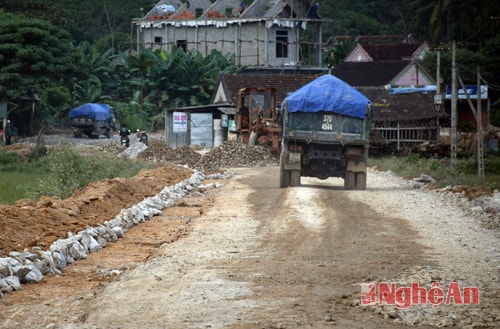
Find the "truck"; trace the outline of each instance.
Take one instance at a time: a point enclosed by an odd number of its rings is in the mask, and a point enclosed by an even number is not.
[[[70,111],[69,114],[70,121],[73,131],[75,137],[81,137],[84,135],[90,138],[98,138],[103,135],[108,138],[110,138],[112,130],[117,130],[118,126],[111,107],[107,104],[93,103],[87,103]]]
[[[278,124],[276,92],[275,88],[265,87],[247,87],[239,90],[238,97],[237,110],[235,114],[235,121],[236,129],[230,132],[237,134],[239,142],[248,145],[261,145],[269,149],[269,151],[278,155],[280,152],[281,142],[281,126]]]
[[[344,178],[344,189],[349,190],[366,190],[366,173],[372,115],[374,107],[372,102],[360,92],[345,82],[328,73],[314,80],[287,96],[281,104],[282,118],[282,144],[280,156],[280,188],[300,186],[302,177],[313,177],[323,180],[332,177]]]

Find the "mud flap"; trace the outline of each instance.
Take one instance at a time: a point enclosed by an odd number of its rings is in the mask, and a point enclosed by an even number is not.
[[[362,157],[349,157],[347,160],[347,164],[346,169],[347,171],[358,172],[366,172],[367,167],[365,159]]]
[[[301,155],[300,153],[290,152],[283,152],[284,162],[284,169],[289,170],[301,170]]]

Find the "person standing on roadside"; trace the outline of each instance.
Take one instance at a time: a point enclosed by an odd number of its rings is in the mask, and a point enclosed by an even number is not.
[[[11,143],[11,133],[10,124],[10,120],[7,120],[4,131],[5,143],[5,145],[10,145]]]

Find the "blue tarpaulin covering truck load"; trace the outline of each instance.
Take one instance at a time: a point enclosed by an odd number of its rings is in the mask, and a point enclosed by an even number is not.
[[[292,93],[285,98],[281,105],[283,133],[280,160],[280,188],[299,186],[302,177],[315,177],[319,179],[326,179],[330,177],[339,177],[344,179],[344,187],[349,190],[353,189],[366,190],[366,166],[370,136],[371,121],[374,107],[371,101],[357,90],[343,81],[331,75],[324,75]]]
[[[111,130],[117,130],[116,120],[111,108],[108,104],[88,103],[71,110],[69,113],[70,122],[74,132],[75,137],[81,137],[85,135],[90,138],[98,138],[101,136],[110,137]]]

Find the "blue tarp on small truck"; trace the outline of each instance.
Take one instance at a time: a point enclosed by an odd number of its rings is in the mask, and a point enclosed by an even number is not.
[[[108,104],[92,103],[87,103],[74,109],[69,112],[69,116],[72,128],[73,128],[75,137],[81,137],[83,134],[90,138],[98,138],[103,135],[109,138],[111,129],[117,130],[116,121],[112,109]]]

